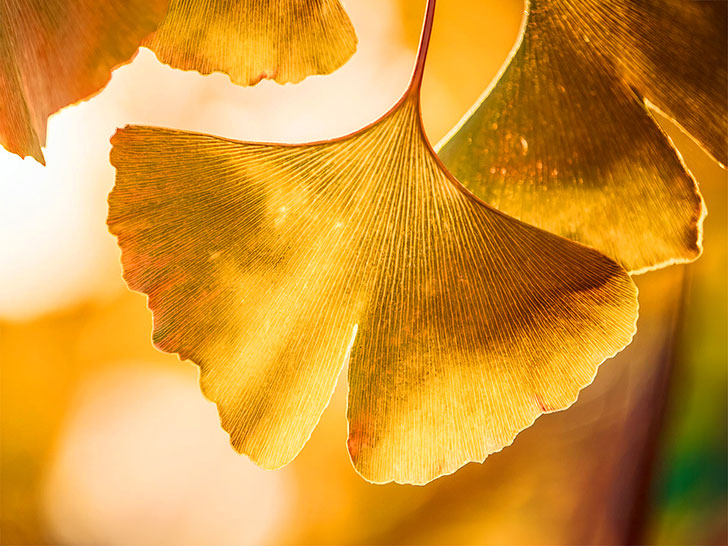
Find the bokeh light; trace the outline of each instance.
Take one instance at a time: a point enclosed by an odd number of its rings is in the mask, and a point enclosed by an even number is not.
[[[45,488],[46,517],[53,534],[65,544],[259,544],[274,533],[287,516],[289,494],[284,474],[268,473],[231,451],[227,436],[218,426],[218,418],[214,406],[201,397],[193,368],[182,368],[179,373],[162,373],[150,363],[124,363],[91,377],[80,386],[69,413]]]

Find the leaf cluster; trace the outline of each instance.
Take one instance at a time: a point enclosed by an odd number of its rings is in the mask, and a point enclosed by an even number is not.
[[[148,294],[157,347],[200,365],[202,390],[217,405],[234,447],[265,468],[279,468],[296,457],[319,420],[345,362],[349,361],[348,450],[356,469],[371,482],[424,483],[505,447],[541,414],[567,408],[593,379],[599,365],[631,342],[637,318],[637,292],[630,275],[699,257],[705,208],[697,184],[653,116],[657,110],[673,119],[722,165],[728,163],[726,2],[529,0],[519,41],[497,79],[436,150],[430,145],[421,119],[420,92],[436,3],[428,0],[421,42],[411,81],[398,103],[372,124],[340,139],[298,145],[242,142],[177,130],[132,126],[119,130],[112,139],[116,186],[109,198],[108,226],[121,245],[124,277],[132,289]],[[283,83],[334,71],[354,53],[357,36],[339,0],[133,1],[28,2],[0,2],[0,47],[6,59],[0,73],[0,92],[7,110],[0,112],[0,142],[11,151],[40,159],[49,114],[102,88],[114,66],[127,61],[140,43],[151,48],[164,63],[205,74],[221,70],[239,85],[253,85],[265,77]],[[84,28],[73,50],[62,46],[72,28]]]

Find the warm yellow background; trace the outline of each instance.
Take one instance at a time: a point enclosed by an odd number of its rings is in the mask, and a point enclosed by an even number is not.
[[[602,367],[597,379],[570,411],[543,417],[503,452],[424,487],[368,485],[352,470],[346,450],[345,387],[342,383],[302,455],[276,474],[262,471],[230,448],[213,406],[198,392],[196,367],[154,350],[150,342],[151,318],[142,295],[129,292],[122,283],[115,240],[105,231],[106,198],[115,174],[108,162],[109,138],[118,125],[141,123],[207,132],[237,139],[302,142],[345,134],[377,118],[400,96],[410,75],[424,3],[419,0],[345,0],[361,43],[353,60],[332,76],[310,78],[296,87],[264,82],[253,88],[235,87],[222,74],[208,77],[172,70],[158,63],[148,49],[115,73],[109,87],[92,100],[50,118],[45,168],[0,150],[0,377],[1,384],[0,539],[3,544],[85,544],[408,543],[469,544],[620,543],[628,538],[658,543],[725,543],[726,537],[727,257],[726,175],[686,137],[666,125],[699,182],[708,206],[704,255],[697,263],[640,276],[641,306],[640,330],[632,346]],[[439,4],[424,87],[424,117],[434,143],[456,122],[492,79],[516,38],[523,5],[515,0],[453,0]]]

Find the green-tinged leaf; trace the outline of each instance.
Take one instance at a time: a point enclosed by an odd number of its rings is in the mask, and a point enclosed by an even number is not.
[[[697,186],[670,142],[651,115],[648,102],[675,120],[721,163],[726,164],[728,125],[728,67],[725,2],[682,0],[611,0],[598,2],[586,0],[530,0],[522,37],[502,75],[441,147],[440,156],[457,177],[478,196],[499,209],[522,220],[599,249],[634,272],[697,258],[701,250],[702,222],[705,212]]]

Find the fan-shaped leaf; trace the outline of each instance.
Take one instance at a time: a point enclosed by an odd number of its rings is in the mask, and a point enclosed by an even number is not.
[[[704,210],[697,186],[670,142],[647,111],[646,100],[674,119],[717,159],[726,164],[728,126],[726,2],[679,0],[611,0],[598,2],[586,0],[530,0],[522,38],[502,75],[446,141],[439,153],[446,165],[477,195],[494,206],[525,221],[602,250],[634,271],[697,258],[700,252],[701,226]]]
[[[233,82],[243,85],[254,85],[266,77],[280,83],[297,82],[312,74],[326,74],[334,71],[346,62],[355,51],[357,42],[356,35],[349,19],[338,0],[215,0],[208,2],[185,0],[172,0],[169,13],[157,31],[145,44],[153,50],[161,61],[175,67],[207,74],[218,71],[228,74]]]
[[[598,364],[630,342],[637,312],[636,290],[625,270],[598,252],[514,220],[478,201],[444,170],[423,134],[416,91],[375,124],[340,140],[300,145],[242,143],[204,135],[146,127],[127,127],[113,138],[112,163],[117,167],[117,184],[110,197],[109,226],[121,245],[125,277],[131,288],[146,293],[155,316],[154,340],[159,347],[200,364],[202,389],[216,403],[234,446],[266,469],[287,464],[304,445],[329,399],[352,342],[350,365],[349,449],[356,467],[368,480],[423,483],[502,448],[542,413],[567,407],[594,376]]]
[[[2,61],[0,68],[0,145],[22,157],[31,156],[43,164],[44,160],[41,148],[45,143],[47,118],[62,107],[85,98],[101,89],[109,81],[111,69],[129,60],[145,36],[154,30],[166,11],[168,0],[0,0],[0,54]]]
[[[349,350],[349,452],[358,470],[369,480],[423,483],[504,447],[541,413],[566,408],[592,379],[599,364],[631,341],[637,313],[636,290],[626,271],[601,253],[512,219],[477,200],[446,171],[425,138],[420,113],[419,90],[435,4],[430,0],[415,74],[405,97],[377,122],[353,134],[330,141],[298,145],[244,143],[203,135],[149,127],[128,127],[115,134],[111,159],[117,170],[117,183],[109,199],[109,226],[121,246],[125,277],[131,288],[147,293],[155,317],[154,340],[159,347],[200,364],[202,389],[216,404],[234,446],[265,468],[277,468],[289,462],[305,444],[327,403]]]

